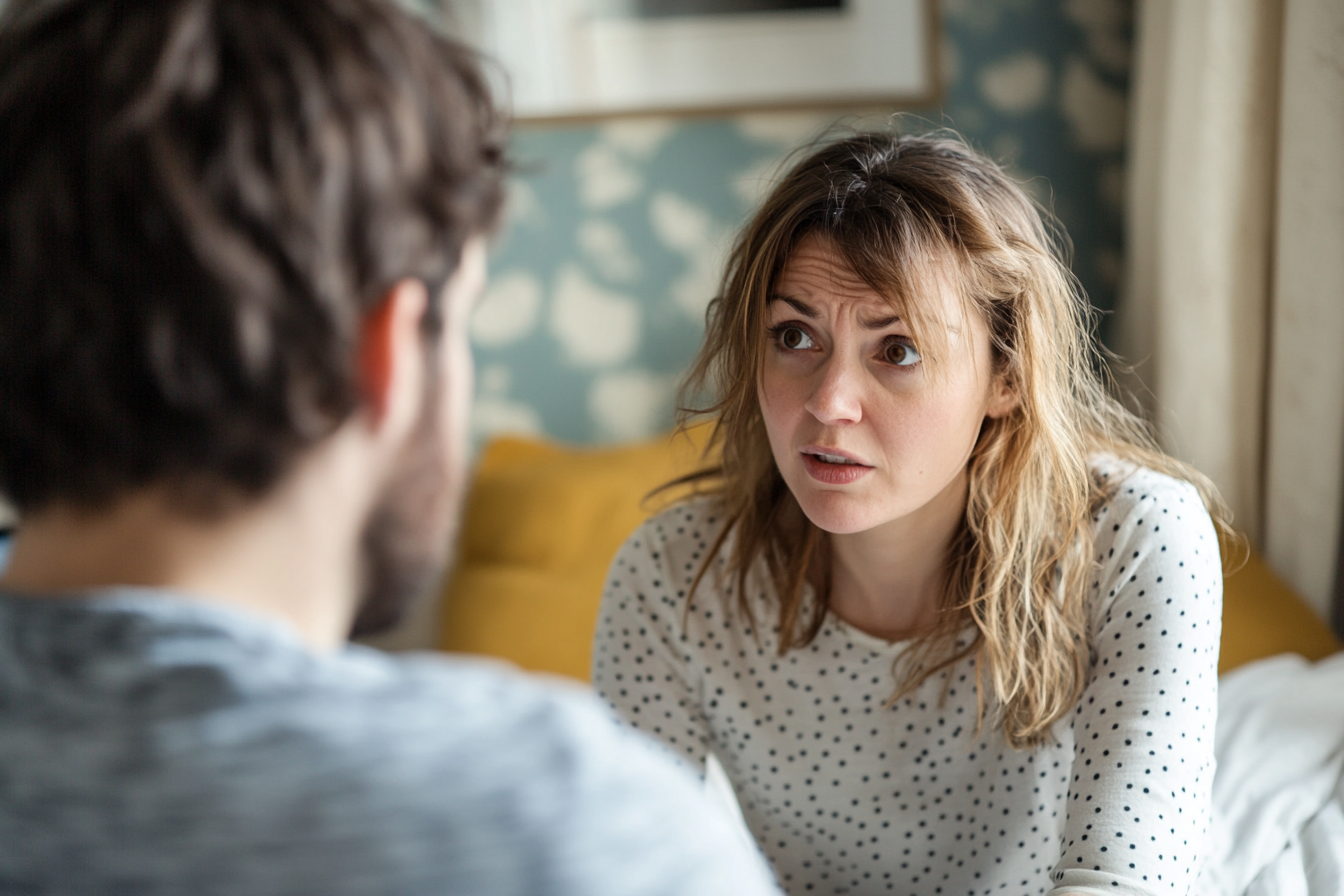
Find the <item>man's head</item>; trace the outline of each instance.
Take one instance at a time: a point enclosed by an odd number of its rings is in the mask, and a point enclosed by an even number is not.
[[[436,350],[444,328],[441,295],[476,236],[494,226],[502,198],[503,129],[473,53],[380,0],[16,0],[0,25],[0,488],[26,516],[57,506],[96,511],[139,489],[163,487],[187,514],[208,515],[268,495],[306,454],[379,399],[380,316],[417,283],[425,285],[418,325],[432,362],[412,457],[421,480],[394,487],[405,499],[384,498],[365,541],[371,545],[406,545],[410,528],[452,503],[433,495],[445,428],[440,409],[448,366]],[[386,581],[397,564],[371,557],[367,576]],[[365,622],[387,621],[388,612],[370,611]]]

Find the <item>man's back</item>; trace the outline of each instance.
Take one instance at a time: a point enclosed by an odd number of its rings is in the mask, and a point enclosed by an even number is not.
[[[349,636],[387,627],[443,578],[468,480],[472,309],[485,284],[486,239],[500,221],[508,165],[506,124],[475,51],[384,0],[0,0],[0,491],[22,518],[0,581],[0,892],[83,894],[406,894],[703,896],[776,894],[763,861],[668,758],[618,728],[591,696],[529,681],[499,668],[438,659],[399,660],[347,645]]]
[[[426,657],[399,661],[359,647],[328,656],[311,652],[283,626],[249,614],[173,600],[153,592],[124,591],[73,601],[0,597],[0,891],[26,893],[273,893],[674,894],[770,892],[765,866],[724,847],[732,831],[652,749],[621,731],[587,695],[534,684],[500,667]]]

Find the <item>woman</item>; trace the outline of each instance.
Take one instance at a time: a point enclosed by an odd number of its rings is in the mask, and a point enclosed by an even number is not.
[[[1110,397],[1101,378],[1088,310],[1037,208],[999,168],[953,137],[858,135],[823,147],[791,169],[738,239],[684,395],[710,395],[721,464],[698,496],[656,516],[630,537],[613,563],[594,645],[594,684],[630,723],[656,736],[696,767],[713,751],[734,786],[749,827],[789,893],[1185,893],[1198,873],[1212,778],[1222,572],[1216,531],[1226,517],[1208,480],[1159,451],[1142,423]]]

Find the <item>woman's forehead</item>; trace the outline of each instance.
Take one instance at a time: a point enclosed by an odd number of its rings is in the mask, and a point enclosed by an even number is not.
[[[880,313],[879,309],[895,309],[898,313],[912,302],[920,306],[913,312],[940,315],[962,310],[955,290],[949,263],[932,262],[916,266],[906,266],[904,281],[883,290],[859,275],[832,242],[823,235],[814,233],[804,237],[788,256],[772,289],[770,299],[786,298],[874,307],[873,313]],[[876,272],[874,280],[893,279],[890,272]]]
[[[798,289],[819,293],[832,292],[846,298],[882,302],[882,296],[857,274],[829,242],[814,234],[804,238],[787,258],[776,285],[776,292],[787,292]]]

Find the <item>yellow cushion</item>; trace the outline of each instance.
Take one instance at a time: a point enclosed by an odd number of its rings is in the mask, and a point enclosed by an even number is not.
[[[1253,551],[1245,565],[1225,579],[1223,623],[1219,669],[1220,675],[1253,660],[1287,652],[1296,653],[1314,661],[1339,650],[1341,646],[1329,626]]]
[[[447,650],[498,656],[531,670],[555,673],[588,680],[591,640],[607,569],[619,546],[642,521],[688,491],[685,487],[648,498],[650,492],[673,479],[706,466],[702,456],[709,428],[702,424],[684,435],[607,449],[573,448],[531,439],[505,438],[492,441],[480,459],[466,509],[460,555],[444,596],[441,646]]]
[[[680,494],[672,492],[646,500],[647,493],[674,478],[700,468],[709,427],[701,425],[684,436],[607,449],[578,449],[532,439],[506,438],[491,442],[479,463],[464,519],[463,543],[455,572],[446,586],[441,646],[447,650],[498,656],[528,669],[588,679],[592,632],[607,570],[619,545],[646,518]],[[1294,651],[1314,661],[1341,648],[1328,626],[1253,553],[1244,567],[1226,579],[1220,674],[1257,658]]]

